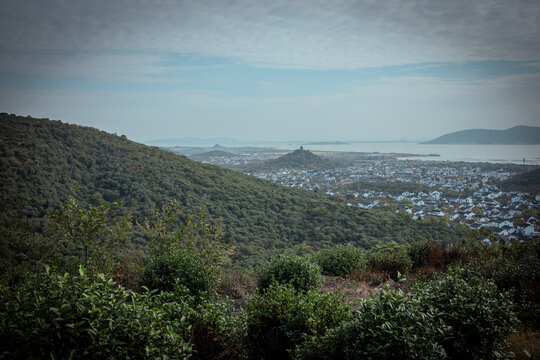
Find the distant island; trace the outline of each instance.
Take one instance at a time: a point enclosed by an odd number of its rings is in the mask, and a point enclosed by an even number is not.
[[[525,145],[540,144],[540,127],[524,126],[517,126],[504,130],[499,130],[477,129],[464,130],[446,134],[435,139],[421,143],[424,144],[467,144],[520,145]]]

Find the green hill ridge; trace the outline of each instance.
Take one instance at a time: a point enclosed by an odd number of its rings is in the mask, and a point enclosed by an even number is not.
[[[136,220],[142,220],[172,198],[178,198],[185,213],[195,213],[204,207],[212,218],[220,221],[226,230],[223,240],[236,246],[235,260],[249,259],[254,262],[268,258],[272,253],[297,246],[317,248],[339,243],[349,243],[368,248],[382,242],[392,240],[402,243],[424,239],[451,241],[466,236],[466,230],[435,221],[415,222],[409,216],[388,211],[367,211],[315,192],[288,188],[223,168],[196,162],[170,152],[131,141],[124,136],[113,135],[93,128],[67,124],[62,122],[11,115],[4,113],[0,115],[0,202],[4,209],[2,217],[18,217],[37,230],[44,227],[47,213],[57,209],[68,196],[74,183],[78,184],[77,198],[83,206],[103,202],[122,202],[125,213],[131,211]],[[135,234],[134,242],[145,242],[141,234]]]
[[[459,131],[443,135],[435,139],[423,143],[425,144],[505,144],[509,145],[528,144],[540,144],[540,127],[524,126],[517,126],[504,130],[472,129]]]
[[[335,161],[330,160],[312,153],[311,151],[303,149],[301,146],[300,148],[275,159],[267,160],[257,165],[253,166],[253,170],[275,170],[284,169],[307,170],[324,170],[339,167],[340,163]]]

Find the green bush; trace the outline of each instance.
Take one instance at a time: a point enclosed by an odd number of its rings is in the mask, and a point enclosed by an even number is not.
[[[502,256],[495,257],[481,261],[481,260],[472,261],[467,267],[473,271],[493,280],[499,290],[504,291],[512,290],[518,316],[523,323],[528,326],[536,329],[540,328],[540,259],[530,244],[525,245],[521,244],[513,244],[510,249],[506,248]]]
[[[189,294],[185,288],[177,286],[174,292],[163,292],[159,294],[162,302],[180,303],[187,310],[184,314],[185,320],[190,326],[190,344],[193,348],[193,352],[190,359],[241,359],[246,357],[246,353],[244,341],[245,335],[245,324],[244,317],[235,308],[233,302],[226,299],[212,299],[202,298]]]
[[[142,280],[142,284],[150,289],[156,289],[164,291],[173,291],[176,284],[184,286],[194,295],[198,296],[215,289],[219,281],[220,271],[219,267],[206,263],[204,259],[196,252],[186,249],[175,249],[167,252],[163,252],[154,256],[150,262],[144,269]]]
[[[314,337],[302,347],[297,349],[296,356],[298,360],[324,360],[341,359],[345,360],[380,359],[445,359],[445,353],[442,347],[437,341],[448,329],[437,317],[437,313],[431,309],[426,309],[419,298],[400,292],[381,291],[373,298],[362,301],[359,307],[353,314],[353,318],[328,331],[324,335]]]
[[[509,293],[499,293],[495,284],[466,269],[458,268],[451,270],[437,279],[419,285],[418,292],[423,298],[426,306],[432,306],[440,312],[439,318],[451,327],[450,335],[441,342],[449,359],[503,359],[508,357],[505,339],[512,332],[518,322],[513,310],[513,303]]]
[[[204,302],[196,305],[187,320],[191,325],[191,342],[195,352],[192,359],[210,359],[214,360],[223,359],[241,359],[247,357],[244,340],[246,330],[243,316],[236,313],[230,303],[222,302]]]
[[[322,250],[317,253],[315,257],[316,261],[321,268],[324,275],[337,276],[345,276],[356,270],[364,268],[366,264],[366,260],[363,249],[355,248],[356,247],[339,245],[334,247]]]
[[[321,268],[307,258],[290,254],[286,254],[274,258],[260,273],[258,285],[259,289],[264,289],[268,287],[275,281],[281,284],[291,284],[296,290],[303,290],[318,289],[322,284]]]
[[[373,270],[379,271],[384,273],[394,280],[397,279],[397,273],[405,273],[409,271],[412,265],[411,259],[409,257],[407,251],[407,247],[403,245],[399,245],[394,242],[383,245],[379,245],[369,252],[369,263]]]
[[[443,253],[445,265],[456,264],[463,264],[468,262],[472,258],[470,246],[467,244],[452,244],[444,249]]]
[[[48,272],[41,274],[28,276],[25,282],[11,288],[2,287],[0,293],[0,336],[3,344],[0,351],[0,358],[15,359],[153,359],[160,357],[174,359],[185,359],[192,353],[191,346],[187,341],[189,327],[183,315],[188,311],[181,303],[163,302],[159,295],[139,294],[123,289],[101,274],[90,277],[81,269],[79,276],[59,275]]]
[[[518,314],[521,320],[529,326],[536,329],[540,329],[540,258],[525,255],[521,258],[503,259],[495,262],[493,270],[490,274],[485,274],[493,279],[499,290],[513,290]]]
[[[247,342],[251,359],[287,359],[291,357],[290,352],[310,336],[324,333],[327,329],[335,326],[349,318],[349,307],[343,303],[343,299],[331,293],[322,295],[316,290],[296,291],[291,284],[279,285],[275,281],[272,285],[258,293],[246,303],[245,311],[247,326]]]
[[[407,251],[407,253],[412,263],[412,267],[416,269],[426,265],[428,262],[430,253],[434,247],[433,243],[429,241],[419,241],[409,244]]]

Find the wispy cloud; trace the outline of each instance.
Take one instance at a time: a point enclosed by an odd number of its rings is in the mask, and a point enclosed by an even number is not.
[[[123,133],[140,140],[175,135],[211,136],[282,137],[284,128],[294,137],[359,139],[413,137],[433,137],[445,132],[472,126],[505,128],[517,123],[538,124],[540,113],[540,67],[540,2],[528,0],[379,1],[371,0],[229,0],[113,0],[4,0],[0,9],[0,107],[5,111],[62,119]]]
[[[28,0],[5,0],[2,7],[0,48],[20,54],[60,51],[79,52],[98,59],[102,51],[122,51],[145,60],[149,53],[162,60],[169,54],[183,54],[208,57],[218,57],[262,67],[308,69],[349,69],[432,62],[495,60],[540,60],[540,3],[535,1],[463,0],[433,2],[424,0],[402,1],[367,1],[343,0],[330,2],[321,0],[273,1],[160,1],[94,0],[68,2],[57,0],[32,1]],[[6,71],[6,66],[15,67],[14,63],[2,64],[2,70]],[[50,66],[58,63],[52,57]]]

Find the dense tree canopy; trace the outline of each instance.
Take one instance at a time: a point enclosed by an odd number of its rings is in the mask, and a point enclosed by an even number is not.
[[[440,241],[453,241],[466,235],[466,230],[437,221],[415,222],[407,215],[383,211],[369,211],[344,205],[323,194],[288,188],[222,168],[192,161],[183,156],[133,142],[122,136],[106,133],[93,128],[77,126],[54,121],[5,114],[0,114],[0,201],[4,206],[3,219],[19,217],[33,229],[43,229],[48,221],[46,215],[52,211],[59,211],[61,204],[70,196],[73,184],[78,183],[77,199],[82,206],[101,204],[103,200],[112,203],[123,203],[115,216],[125,215],[131,212],[134,220],[141,222],[156,209],[160,209],[169,199],[178,199],[185,214],[194,214],[205,208],[211,218],[221,222],[225,231],[223,241],[236,246],[235,259],[248,259],[257,262],[282,249],[306,245],[317,248],[339,243],[349,243],[368,248],[382,242],[391,240],[401,243],[422,239]],[[135,227],[135,244],[149,240]]]

